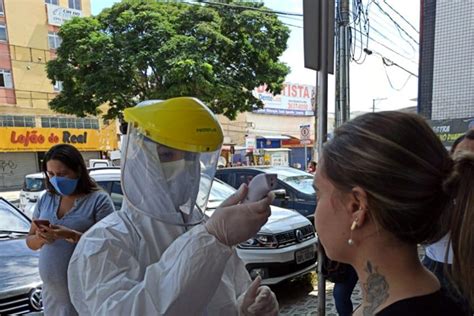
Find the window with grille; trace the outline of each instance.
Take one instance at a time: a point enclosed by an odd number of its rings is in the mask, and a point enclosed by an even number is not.
[[[0,41],[7,41],[7,36],[6,25],[4,24],[0,24]]]
[[[79,10],[81,10],[81,0],[69,0],[69,8]]]
[[[52,49],[57,49],[61,44],[62,40],[58,34],[57,32],[48,31],[48,40],[49,48]]]
[[[26,116],[4,115],[0,115],[0,126],[5,127],[35,127],[36,125],[34,116]]]
[[[41,117],[41,123],[42,127],[47,128],[66,128],[89,129],[99,129],[99,124],[97,119],[89,118],[80,118],[48,117]]]
[[[9,70],[0,69],[0,87],[7,88],[13,88],[11,73]]]

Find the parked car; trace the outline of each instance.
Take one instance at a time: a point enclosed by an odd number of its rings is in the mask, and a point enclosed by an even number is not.
[[[26,246],[25,240],[31,225],[31,221],[18,209],[4,199],[0,197],[0,315],[14,315],[39,312],[43,310],[41,297],[42,283],[39,275],[38,266],[38,260],[39,256],[38,252],[33,251]]]
[[[113,164],[111,160],[105,159],[90,159],[89,162],[89,168],[99,168],[113,166]]]
[[[216,177],[235,188],[239,188],[242,183],[249,183],[253,177],[261,173],[272,173],[277,174],[278,180],[278,185],[275,191],[275,198],[272,204],[276,206],[297,210],[301,214],[309,219],[313,224],[314,218],[314,212],[317,204],[315,192],[313,186],[313,175],[309,173],[290,167],[256,166],[250,167],[235,167],[218,169],[216,173]]]
[[[33,210],[36,203],[42,194],[46,191],[45,180],[45,176],[43,172],[26,175],[23,187],[20,193],[20,202],[19,207],[30,219],[32,216]],[[119,167],[100,167],[89,169],[90,175],[110,194],[114,202],[116,209],[120,209],[121,203],[121,196],[117,198],[115,192],[122,189],[115,187],[120,186],[120,182],[117,183],[111,188],[110,176],[114,179],[120,175]]]
[[[110,195],[114,204],[115,210],[120,210],[121,208],[123,197],[120,180],[121,170],[120,172],[120,167],[105,167],[101,168],[90,169],[89,172],[90,176]]]
[[[295,211],[272,206],[272,214],[267,222],[255,237],[239,245],[236,250],[245,263],[248,271],[253,278],[258,275],[262,276],[264,284],[274,284],[314,271],[316,267],[317,238],[312,225],[310,221]],[[121,168],[111,167],[90,169],[90,175],[105,191],[109,193],[117,211],[121,208],[123,197],[120,181]],[[229,196],[235,192],[234,188],[217,179],[213,180],[205,214],[211,216],[217,207]]]
[[[45,184],[45,177],[44,173],[33,173],[25,176],[24,184],[20,192],[20,199],[19,208],[26,214],[31,218],[34,204],[35,205],[42,193],[44,193],[46,189]]]
[[[272,213],[267,223],[264,225],[256,236],[237,246],[237,252],[244,262],[249,273],[253,279],[259,274],[262,278],[262,283],[269,285],[278,283],[282,281],[306,274],[315,270],[316,266],[317,238],[312,223],[306,218],[295,211],[273,206],[271,208]],[[235,192],[234,188],[215,178],[212,187],[205,213],[210,217],[215,210],[224,200]]]

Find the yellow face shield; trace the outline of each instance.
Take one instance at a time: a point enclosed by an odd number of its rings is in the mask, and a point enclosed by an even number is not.
[[[196,121],[183,123],[178,120],[173,125],[165,124],[170,117],[168,112],[148,111],[150,117],[152,112],[157,116],[155,122],[129,121],[129,128],[124,146],[125,150],[122,175],[122,190],[129,209],[141,212],[160,221],[175,225],[191,226],[203,221],[203,212],[206,206],[211,186],[215,173],[220,152],[221,143],[216,143],[216,139],[221,141],[222,131],[219,125],[214,126],[218,131],[213,140],[206,139],[201,145],[199,142],[202,136],[198,130],[202,124]],[[161,108],[162,102],[141,106],[145,108]],[[206,110],[206,116],[209,122],[213,122],[214,116]],[[183,110],[182,116],[192,115],[192,111]],[[204,106],[199,103],[193,103],[199,107]],[[128,114],[128,120],[135,116]],[[166,129],[170,135],[164,135]],[[188,138],[183,136],[188,132]],[[150,126],[157,126],[153,130]],[[161,139],[164,143],[156,140]],[[182,129],[181,133],[177,132]]]

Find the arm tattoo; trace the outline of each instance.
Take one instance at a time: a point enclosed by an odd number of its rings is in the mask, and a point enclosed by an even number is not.
[[[388,290],[389,286],[384,276],[378,273],[377,267],[373,267],[369,260],[367,263],[366,271],[369,275],[366,281],[363,285],[367,296],[366,298],[367,304],[363,309],[363,316],[371,316],[375,314],[375,310],[385,302],[389,296]]]

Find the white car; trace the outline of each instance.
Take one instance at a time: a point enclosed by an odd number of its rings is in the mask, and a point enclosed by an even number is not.
[[[273,206],[271,206],[271,215],[267,223],[264,225],[256,236],[237,246],[237,251],[239,255],[244,262],[252,278],[255,278],[258,274],[263,278],[262,283],[269,285],[273,284],[305,274],[315,270],[316,266],[317,238],[312,224],[308,219],[296,211]],[[235,189],[216,178],[213,182],[206,211],[207,215],[211,216],[214,211],[224,200],[235,192]]]
[[[33,208],[36,203],[41,195],[45,192],[46,188],[45,183],[45,176],[43,172],[39,173],[30,174],[25,176],[25,180],[21,191],[20,192],[20,196],[19,209],[22,211],[30,218],[32,217]]]
[[[44,192],[46,192],[45,177],[44,172],[30,174],[25,176],[24,184],[20,193],[20,200],[19,207],[30,219],[32,216],[33,210],[36,203]],[[90,170],[90,174],[92,178],[111,195],[116,209],[120,209],[122,201],[122,195],[120,185],[120,169],[117,167],[99,167]],[[115,195],[115,191],[120,192],[119,196]]]
[[[262,283],[269,285],[276,284],[282,281],[306,274],[316,269],[317,236],[315,234],[313,226],[309,220],[297,212],[275,206],[271,206],[272,213],[268,221],[255,237],[237,246],[237,252],[244,262],[252,278],[260,275],[263,279]],[[116,210],[120,210],[123,197],[120,182],[120,168],[105,168],[91,169],[90,174],[99,185],[111,195]],[[229,196],[235,192],[234,188],[217,179],[214,179],[206,209],[206,215],[211,216],[217,207]]]

